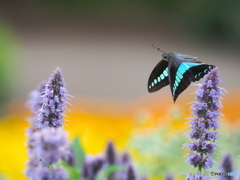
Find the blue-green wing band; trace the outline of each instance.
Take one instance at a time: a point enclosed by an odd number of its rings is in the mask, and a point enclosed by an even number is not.
[[[182,62],[176,69],[176,73],[173,73],[176,75],[171,76],[172,78],[170,83],[171,87],[172,95],[175,102],[177,98],[191,83],[192,82],[197,81],[201,79],[204,75],[208,73],[210,69],[211,69],[215,66],[206,64],[199,62],[193,62],[195,63],[189,62]]]

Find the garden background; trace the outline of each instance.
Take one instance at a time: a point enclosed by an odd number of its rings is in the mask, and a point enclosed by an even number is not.
[[[138,172],[146,175],[151,179],[161,179],[171,172],[177,179],[182,179],[185,173],[193,170],[183,156],[187,154],[181,146],[187,142],[186,133],[188,129],[187,119],[190,115],[190,103],[195,98],[192,94],[197,87],[191,86],[182,93],[174,105],[168,86],[157,93],[150,94],[146,91],[148,78],[153,68],[161,59],[161,53],[151,47],[151,43],[167,52],[176,52],[196,56],[200,61],[217,66],[221,74],[222,86],[229,92],[225,94],[223,102],[221,135],[215,161],[221,162],[221,157],[227,152],[231,154],[234,160],[236,172],[240,167],[239,155],[240,149],[239,141],[240,105],[239,79],[240,73],[239,49],[240,41],[240,13],[239,8],[240,2],[235,0],[226,1],[220,0],[184,1],[168,0],[132,1],[62,0],[36,1],[1,1],[0,6],[0,102],[1,109],[0,126],[0,179],[26,179],[23,172],[27,158],[25,129],[29,126],[26,119],[30,114],[26,104],[30,92],[35,89],[38,83],[47,79],[56,67],[61,67],[69,93],[75,97],[71,99],[72,106],[67,106],[71,111],[67,113],[67,120],[65,128],[69,133],[69,138],[73,139],[76,135],[80,136],[83,147],[89,154],[96,154],[103,151],[108,140],[112,139],[116,145],[118,151],[130,151]],[[218,163],[214,170],[220,169]]]

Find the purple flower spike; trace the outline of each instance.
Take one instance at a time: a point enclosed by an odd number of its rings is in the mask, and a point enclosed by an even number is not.
[[[90,172],[90,168],[91,168],[87,162],[84,162],[82,168],[82,175],[83,179],[90,179],[88,178],[92,177],[92,173]]]
[[[127,180],[136,180],[137,179],[136,176],[135,172],[132,166],[129,166],[127,169]]]
[[[233,162],[232,158],[230,154],[228,154],[224,156],[222,162],[221,166],[222,172],[233,172],[234,171],[233,166]]]
[[[48,164],[48,165],[56,163],[59,161],[65,152],[64,151],[65,146],[66,148],[67,142],[67,138],[65,133],[62,129],[50,128],[44,128],[46,129],[39,130],[34,133],[33,137],[35,145],[34,144],[35,152],[36,154],[38,159],[42,161],[44,164]]]
[[[89,155],[87,156],[83,163],[82,170],[81,175],[82,173],[82,178],[88,180],[95,179],[100,171],[106,167],[107,163],[104,161],[106,160],[104,156],[101,154],[99,154],[95,156]]]
[[[174,176],[171,174],[167,174],[167,177],[166,175],[165,180],[174,180]]]
[[[134,168],[130,155],[126,152],[119,154],[118,154],[112,141],[110,140],[107,145],[104,154],[93,155],[89,155],[85,156],[82,167],[81,172],[81,179],[86,180],[92,180],[97,179],[102,176],[106,172],[108,172],[108,168],[113,168],[111,167],[117,166],[121,167],[121,169],[111,172],[110,170],[108,175],[107,173],[107,177],[103,179],[112,180],[146,180],[149,178],[145,177],[138,177]]]
[[[223,158],[221,163],[220,172],[234,172],[233,162],[232,158],[230,154],[226,154]],[[218,180],[233,180],[234,178],[234,176],[219,176]]]
[[[120,160],[120,164],[125,165],[127,165],[131,163],[131,159],[129,154],[126,152],[124,152],[121,157]]]
[[[220,82],[219,77],[220,76],[217,68],[214,68],[205,76],[203,84],[198,85],[199,88],[196,91],[196,97],[191,108],[192,109],[192,113],[195,117],[190,119],[190,126],[191,130],[188,132],[190,139],[194,140],[194,142],[189,143],[185,146],[189,148],[190,152],[188,156],[188,162],[199,170],[197,174],[189,174],[185,179],[194,180],[198,180],[209,179],[209,178],[201,175],[201,169],[207,169],[211,168],[215,163],[212,156],[216,149],[217,144],[215,142],[218,138],[219,133],[217,130],[220,124],[219,121],[219,115],[220,115],[219,111],[222,107],[220,102],[222,93],[224,89],[218,86]]]
[[[47,83],[43,82],[38,86],[37,90],[33,91],[30,95],[31,98],[28,104],[33,114],[30,120],[32,127],[27,129],[28,142],[27,140],[29,161],[27,163],[27,168],[25,172],[26,176],[30,179],[35,180],[44,180],[48,179],[61,180],[68,180],[68,173],[60,164],[56,164],[62,160],[66,161],[68,164],[73,165],[74,163],[73,150],[69,147],[67,147],[67,136],[64,130],[59,128],[65,123],[63,122],[64,110],[66,109],[66,105],[68,96],[67,91],[65,87],[62,74],[60,68],[56,68],[52,75]]]
[[[116,154],[114,145],[112,141],[109,141],[106,148],[106,154],[107,162],[111,165],[115,164],[116,162]]]
[[[49,79],[45,86],[44,93],[42,97],[42,107],[39,109],[37,119],[35,123],[35,126],[40,129],[43,128],[50,127],[54,127],[59,128],[57,127],[62,127],[64,123],[63,116],[64,118],[64,111],[66,108],[67,98],[68,96],[67,91],[65,88],[65,86],[62,74],[60,69],[58,66]]]

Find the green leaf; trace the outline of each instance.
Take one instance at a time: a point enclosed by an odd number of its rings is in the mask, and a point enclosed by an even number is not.
[[[104,169],[97,175],[96,180],[102,180],[106,178],[110,175],[117,171],[125,170],[126,168],[123,166],[116,165],[112,165]]]
[[[73,140],[71,146],[72,146],[75,157],[75,162],[74,167],[71,167],[67,170],[69,170],[70,177],[68,178],[71,180],[79,180],[80,176],[80,174],[83,164],[83,162],[85,158],[85,152],[81,144],[79,136],[76,136]]]
[[[80,172],[80,170],[67,164],[66,162],[62,161],[60,164],[60,166],[64,167],[68,172],[69,176],[68,179],[71,180],[79,180]]]
[[[85,153],[83,148],[81,144],[79,136],[77,136],[77,138],[76,136],[72,142],[72,146],[75,156],[75,163],[74,167],[78,169],[80,169],[82,167],[83,161],[85,157]]]

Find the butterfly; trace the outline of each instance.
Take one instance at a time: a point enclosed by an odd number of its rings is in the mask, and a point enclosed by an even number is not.
[[[196,57],[189,55],[181,54],[173,52],[167,53],[157,48],[159,51],[163,52],[162,56],[162,60],[157,64],[151,73],[148,82],[148,91],[151,93],[159,90],[164,87],[168,85],[170,85],[170,87],[172,95],[174,102],[175,102],[178,97],[191,83],[192,82],[199,81],[206,74],[212,69],[216,66],[212,65],[211,65],[203,63],[199,61],[197,61],[197,57]]]

